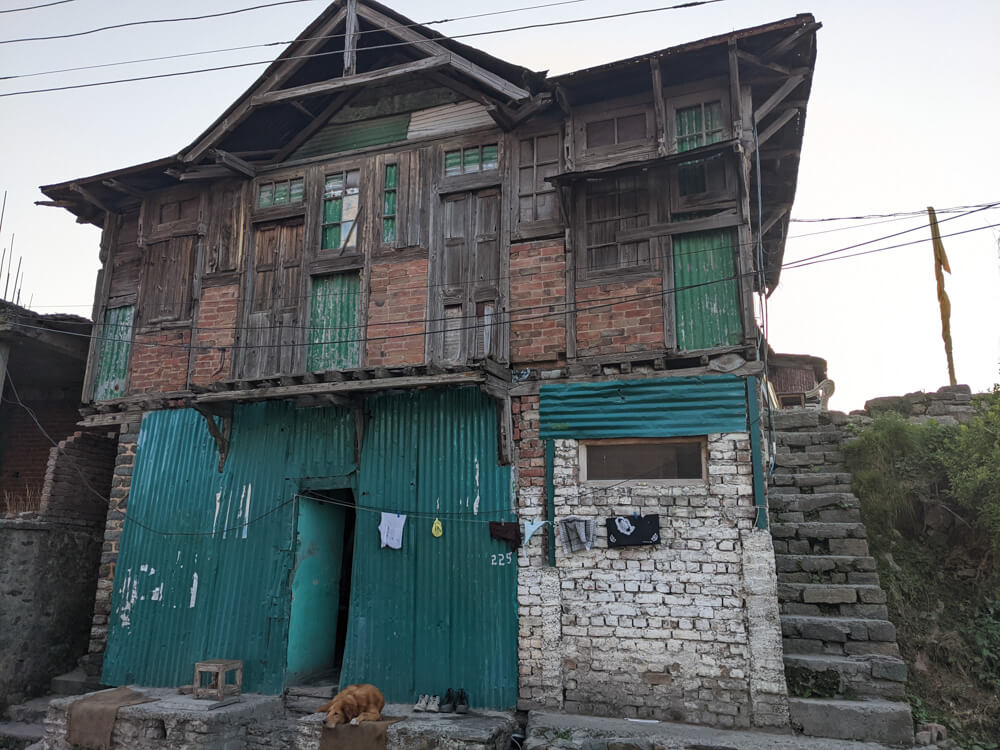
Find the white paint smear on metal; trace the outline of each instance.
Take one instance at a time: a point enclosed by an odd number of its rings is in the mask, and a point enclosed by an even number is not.
[[[192,583],[190,593],[189,608],[194,608],[196,604],[198,585],[198,573],[194,572],[192,578]]]

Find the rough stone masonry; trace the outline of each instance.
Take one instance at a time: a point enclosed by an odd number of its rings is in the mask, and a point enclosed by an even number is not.
[[[557,546],[556,567],[548,567],[543,533],[537,533],[519,554],[520,670],[520,708],[556,708],[575,713],[662,719],[729,727],[788,726],[787,694],[782,663],[773,551],[769,533],[755,530],[750,443],[746,432],[707,436],[707,479],[676,486],[637,482],[605,487],[579,482],[579,442],[556,439],[554,475],[556,519],[575,516],[595,519],[598,531],[593,549],[574,553]],[[537,438],[537,397],[529,397],[518,404],[519,500],[522,519],[544,519],[545,491],[539,476],[540,442]],[[605,518],[635,513],[660,515],[661,544],[640,547],[608,548]]]

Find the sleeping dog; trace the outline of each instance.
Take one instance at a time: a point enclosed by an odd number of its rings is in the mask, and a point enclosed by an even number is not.
[[[332,728],[339,724],[348,724],[356,725],[363,721],[377,721],[381,719],[381,712],[385,704],[384,695],[372,684],[357,684],[349,686],[340,692],[328,703],[318,708],[317,712],[326,712],[325,725]]]

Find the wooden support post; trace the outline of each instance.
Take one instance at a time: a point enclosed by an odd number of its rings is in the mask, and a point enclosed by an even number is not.
[[[730,95],[730,110],[733,123],[732,137],[742,143],[743,135],[742,129],[743,123],[743,113],[738,51],[736,40],[729,40],[728,50]]]
[[[660,156],[668,155],[666,110],[663,92],[663,85],[660,59],[651,57],[650,60],[653,94],[656,130],[657,149]]]
[[[346,0],[346,9],[347,11],[344,56],[343,75],[346,76],[354,75],[356,71],[356,56],[357,44],[359,33],[359,28],[357,12],[357,0]]]
[[[210,433],[215,442],[219,452],[218,473],[222,472],[228,455],[232,428],[233,410],[232,404],[224,404],[210,407],[195,405],[194,409],[205,418]],[[215,421],[216,416],[220,416],[222,424],[221,428]]]

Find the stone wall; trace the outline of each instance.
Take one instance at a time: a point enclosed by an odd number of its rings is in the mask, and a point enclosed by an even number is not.
[[[567,712],[680,721],[728,727],[788,726],[787,700],[782,665],[773,553],[767,533],[755,531],[750,443],[746,433],[708,435],[708,479],[681,486],[638,482],[602,487],[579,483],[579,446],[576,440],[555,440],[555,519],[573,515],[595,519],[598,534],[592,550],[572,553],[557,546],[555,568],[547,565],[545,526],[519,551],[519,708],[563,709]],[[518,497],[521,519],[545,519],[544,452],[537,434],[537,396],[523,397],[515,408],[519,442]],[[661,544],[653,546],[608,548],[605,518],[635,513],[660,515]]]
[[[29,519],[0,519],[0,715],[5,704],[16,704],[28,697],[45,693],[52,677],[74,668],[76,660],[87,648],[89,619],[94,597],[94,575],[100,550],[100,542],[96,535],[86,530]]]
[[[851,412],[851,416],[864,423],[864,417],[872,417],[885,412],[895,412],[906,418],[909,422],[917,424],[932,420],[944,425],[953,425],[969,421],[975,412],[971,404],[972,396],[970,387],[967,385],[943,386],[934,392],[915,392],[900,396],[879,397],[866,402],[864,410]]]

